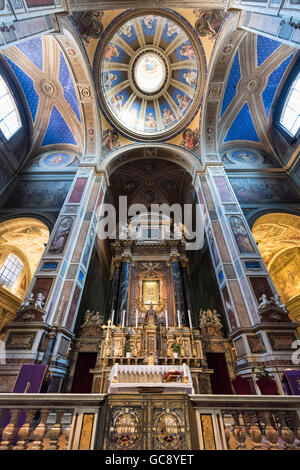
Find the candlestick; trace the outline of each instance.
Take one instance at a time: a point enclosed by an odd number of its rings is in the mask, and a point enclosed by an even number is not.
[[[122,328],[124,328],[125,322],[125,310],[123,310],[122,324]]]
[[[178,327],[180,328],[181,327],[180,314],[179,310],[177,310],[178,322]]]
[[[138,309],[136,309],[136,328],[138,328]]]
[[[114,321],[115,310],[113,310],[112,312],[111,321],[112,326]]]
[[[168,314],[166,309],[165,313],[166,323],[166,328],[168,328]]]
[[[188,308],[188,311],[189,325],[191,329],[192,327],[191,313],[189,309]]]

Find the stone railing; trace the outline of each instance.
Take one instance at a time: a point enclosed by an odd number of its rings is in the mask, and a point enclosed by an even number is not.
[[[99,432],[103,435],[102,425],[105,421],[106,406],[104,406],[107,395],[87,394],[0,394],[0,450],[85,450],[102,448]],[[191,410],[195,410],[195,419],[200,449],[209,450],[300,450],[300,396],[258,396],[228,395],[189,395]],[[135,394],[135,400],[144,403],[145,395]]]
[[[201,424],[201,415],[211,415],[211,435],[214,439],[216,449],[245,450],[300,450],[300,396],[263,396],[227,395],[190,395],[191,402],[196,410],[197,420]],[[205,449],[205,441],[203,437],[202,445]],[[209,427],[205,430],[209,432]]]
[[[66,394],[0,394],[0,450],[57,450],[80,449],[84,450],[93,448],[93,439],[98,415],[105,396],[89,394],[84,395]],[[84,439],[88,428],[88,442]]]

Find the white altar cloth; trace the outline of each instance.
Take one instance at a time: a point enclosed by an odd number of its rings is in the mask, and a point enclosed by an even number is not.
[[[138,388],[161,388],[163,389],[162,393],[170,393],[179,392],[191,394],[194,394],[192,379],[189,367],[185,364],[181,366],[169,365],[123,365],[115,364],[112,369],[109,377],[110,385],[107,393],[129,392],[132,393],[138,393]],[[163,378],[166,373],[172,371],[177,371],[182,373],[181,377],[186,376],[188,377],[188,383],[181,382],[164,382]],[[118,383],[113,383],[114,376],[117,376]],[[148,380],[146,379],[146,375],[148,376]]]

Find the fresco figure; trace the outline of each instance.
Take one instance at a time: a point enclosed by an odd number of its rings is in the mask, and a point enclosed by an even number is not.
[[[188,96],[184,95],[184,96],[177,94],[176,98],[177,98],[179,104],[179,108],[182,110],[184,110],[188,105],[190,101],[190,98]]]
[[[211,249],[213,256],[214,261],[216,267],[219,263],[219,257],[216,246],[213,234],[211,229],[209,227],[208,232],[208,238]]]
[[[245,227],[243,222],[240,218],[235,216],[231,216],[229,219],[232,230],[234,236],[239,249],[240,253],[253,253],[254,249],[248,235],[248,233]]]
[[[167,126],[174,123],[175,119],[176,120],[174,115],[170,109],[165,108],[163,112],[163,123],[166,127]]]
[[[179,26],[172,22],[167,22],[167,34],[169,37],[175,34],[178,34],[181,30],[181,28]]]
[[[131,37],[132,35],[132,31],[133,23],[131,20],[121,26],[118,32],[120,36],[125,35],[123,36]]]
[[[103,26],[101,22],[101,19],[104,14],[104,10],[99,10],[97,11],[93,11],[87,12],[80,16],[78,27],[79,31],[81,34],[84,42],[88,45],[90,43],[91,37],[95,39],[99,38],[103,31]]]
[[[49,249],[49,253],[54,254],[62,254],[67,240],[70,233],[73,222],[73,219],[70,217],[66,217],[62,218],[56,230]]]
[[[112,82],[116,80],[117,79],[117,75],[114,74],[106,71],[103,75],[103,84],[106,89],[107,89],[111,88],[112,84]]]
[[[196,30],[200,36],[208,36],[209,39],[215,39],[217,33],[221,25],[219,18],[213,10],[206,10],[196,9],[192,12],[199,18],[195,26]]]
[[[196,57],[195,52],[193,48],[190,44],[184,44],[181,49],[180,51],[180,55],[182,56],[189,57],[187,58],[192,59]]]
[[[113,57],[118,57],[119,55],[119,53],[115,45],[111,43],[112,44],[109,44],[106,50],[104,58],[108,60],[109,60]]]
[[[122,103],[124,98],[123,95],[118,94],[113,97],[112,96],[111,103],[112,107],[116,114],[117,114],[121,111],[122,107]]]
[[[155,18],[155,16],[153,15],[146,15],[142,17],[144,23],[147,28],[150,29],[152,28],[153,22]]]
[[[146,117],[145,123],[145,127],[148,129],[155,129],[156,127],[156,122],[154,118],[153,113],[149,113]]]
[[[105,150],[111,151],[119,147],[120,145],[118,141],[118,136],[117,132],[111,129],[108,129],[103,132],[102,143],[103,146]]]
[[[195,87],[197,82],[197,72],[193,71],[189,71],[189,72],[183,74],[183,76],[185,80],[190,86]]]
[[[126,116],[126,121],[129,126],[134,127],[137,125],[137,109],[135,108],[131,108]]]
[[[188,128],[183,131],[183,140],[182,145],[186,148],[190,150],[194,150],[196,147],[198,143],[198,130],[193,131],[189,128]]]

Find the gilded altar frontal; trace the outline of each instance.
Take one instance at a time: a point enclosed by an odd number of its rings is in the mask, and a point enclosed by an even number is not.
[[[295,0],[281,2],[260,0],[176,1],[0,0],[0,450],[94,450],[105,465],[194,465],[199,451],[300,450],[300,34],[300,4]]]

